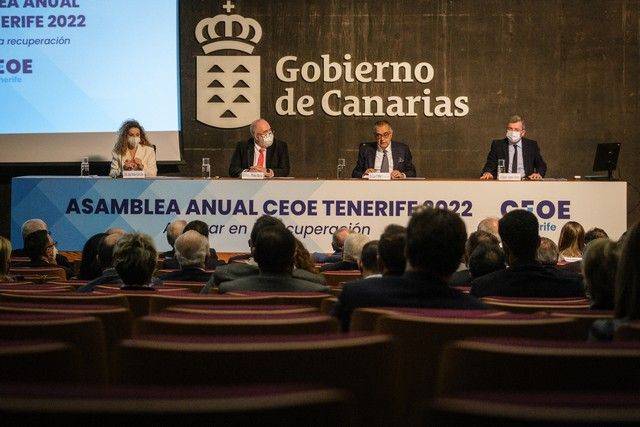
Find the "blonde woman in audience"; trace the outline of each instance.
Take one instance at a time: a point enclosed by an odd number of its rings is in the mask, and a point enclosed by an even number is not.
[[[12,250],[12,246],[10,241],[4,237],[0,236],[0,282],[9,282],[14,280],[9,274],[10,259]]]
[[[569,221],[562,227],[558,244],[560,255],[567,262],[575,262],[582,258],[582,252],[584,245],[584,234],[585,236],[584,228],[578,223],[574,221]]]

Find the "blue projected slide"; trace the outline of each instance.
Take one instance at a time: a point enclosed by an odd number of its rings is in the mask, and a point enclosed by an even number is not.
[[[31,162],[76,161],[85,155],[108,161],[118,127],[125,119],[136,118],[150,134],[151,142],[158,146],[158,160],[179,160],[178,132],[179,128],[178,3],[174,0],[0,0],[0,143],[16,143],[16,154],[0,155],[0,162]],[[53,143],[57,154],[52,157]]]

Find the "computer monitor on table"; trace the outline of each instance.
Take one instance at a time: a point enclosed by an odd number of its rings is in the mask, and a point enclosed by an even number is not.
[[[604,180],[612,180],[612,172],[616,169],[621,145],[621,143],[598,143],[594,159],[593,170],[594,172],[607,171],[607,175],[586,176],[585,179]]]

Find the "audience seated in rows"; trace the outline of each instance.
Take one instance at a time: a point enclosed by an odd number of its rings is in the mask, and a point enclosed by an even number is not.
[[[35,219],[30,219],[24,222],[21,228],[21,233],[23,240],[23,249],[14,249],[12,252],[12,257],[28,257],[28,255],[24,249],[26,246],[26,237],[33,232],[41,230],[48,231],[48,226],[42,219],[34,218]],[[58,253],[56,247],[55,254],[55,261],[57,265],[66,268],[68,272],[73,272],[73,266],[66,257]]]
[[[363,279],[370,278],[380,277],[382,276],[379,269],[378,258],[378,240],[373,240],[366,243],[363,247],[361,255],[358,264],[361,275]]]
[[[586,295],[591,299],[591,308],[602,310],[614,310],[614,299],[615,279],[621,250],[621,246],[617,243],[607,238],[600,238],[590,242],[587,246],[583,256],[582,265]]]
[[[367,236],[360,233],[355,233],[351,232],[345,240],[342,257],[342,260],[334,263],[325,264],[320,267],[320,271],[341,271],[358,270],[358,261],[362,252],[362,247],[370,240]]]
[[[457,267],[464,251],[466,236],[465,225],[458,215],[447,210],[421,207],[414,211],[407,228],[405,253],[407,258],[407,267],[403,276],[391,276],[353,281],[346,284],[332,312],[340,321],[343,331],[348,331],[352,311],[360,307],[418,307],[472,309],[481,309],[486,308],[480,301],[448,285],[448,280]]]
[[[471,254],[468,262],[470,277],[473,279],[498,271],[504,270],[506,265],[505,262],[506,262],[503,250],[498,244],[491,242],[482,242],[476,246],[476,247]]]
[[[88,239],[83,246],[79,271],[76,279],[87,280],[92,280],[98,277],[102,274],[102,270],[98,262],[97,257],[99,243],[106,233],[97,233]]]
[[[477,297],[492,296],[519,297],[584,297],[584,291],[581,276],[572,272],[545,268],[536,258],[537,249],[540,243],[538,219],[534,214],[526,210],[519,209],[510,211],[499,220],[499,232],[505,254],[507,258],[508,269],[491,273],[473,280],[471,284],[471,294]]]
[[[187,224],[186,220],[179,219],[172,222],[167,226],[166,231],[166,239],[171,248],[171,250],[164,252],[160,254],[160,258],[170,258],[174,257],[175,253],[175,249],[174,247],[176,239],[184,232],[184,229]]]
[[[627,233],[622,248],[615,278],[614,301],[614,319],[599,320],[594,323],[590,331],[590,338],[600,340],[612,340],[616,330],[620,325],[630,321],[640,320],[640,264],[638,261],[640,258],[640,222],[637,222]]]
[[[276,225],[285,226],[280,219],[267,215],[262,215],[257,219],[252,228],[249,239],[250,257],[242,262],[229,262],[228,264],[217,267],[207,283],[200,292],[204,294],[209,293],[212,287],[218,287],[224,282],[229,281],[248,276],[259,274],[259,269],[257,264],[253,257],[255,250],[255,242],[258,234],[262,228]],[[299,266],[293,269],[292,277],[314,282],[321,285],[326,284],[326,280],[323,275],[313,271],[309,271]]]
[[[11,242],[7,239],[1,236],[0,237],[0,282],[12,282],[13,278],[9,275],[10,261],[11,256],[12,248]]]
[[[469,235],[465,244],[464,263],[467,268],[456,271],[452,276],[450,280],[450,286],[468,286],[472,279],[469,269],[469,260],[471,255],[478,245],[483,242],[489,242],[498,245],[500,241],[492,233],[481,230],[477,230]]]
[[[204,222],[197,219],[186,224],[183,230],[183,233],[190,230],[195,230],[209,240],[209,226]],[[214,248],[210,247],[209,251],[209,255],[207,259],[206,269],[213,270],[217,267],[226,263],[221,260],[220,261]],[[173,257],[164,258],[163,265],[163,269],[179,269],[180,267],[178,261],[175,256]]]
[[[404,251],[406,243],[406,227],[395,224],[389,224],[384,230],[378,242],[378,269],[383,276],[399,276],[404,273],[406,266],[406,260]]]
[[[333,253],[330,254],[318,252],[314,252],[312,255],[314,262],[319,263],[333,263],[338,262],[342,260],[343,249],[344,245],[346,239],[350,233],[349,228],[345,227],[339,227],[332,235],[332,241],[331,245],[332,247]]]
[[[113,265],[113,254],[115,245],[123,235],[118,233],[106,234],[100,241],[98,245],[97,257],[99,265],[102,271],[100,276],[90,281],[86,284],[78,288],[77,291],[82,292],[92,292],[96,286],[111,284],[121,284],[123,283]]]
[[[122,290],[154,290],[151,282],[152,276],[156,266],[157,254],[152,238],[146,234],[137,232],[124,235],[117,242],[113,251],[113,263],[116,270],[123,283]]]
[[[582,257],[582,253],[584,245],[584,228],[578,222],[572,221],[568,221],[561,229],[558,245],[558,248],[561,258],[567,262],[574,262],[580,260]]]
[[[42,229],[28,234],[25,239],[24,254],[29,257],[30,261],[22,261],[14,263],[13,266],[18,267],[59,267],[65,270],[67,280],[73,276],[73,269],[57,264],[56,259],[57,252],[56,243],[47,230]]]
[[[314,282],[301,279],[292,276],[296,245],[294,236],[282,223],[262,228],[257,235],[253,254],[259,268],[259,274],[251,275],[222,283],[219,287],[219,293],[238,291],[308,291],[327,292],[329,288]]]
[[[211,276],[211,273],[205,270],[207,259],[210,253],[209,242],[207,238],[195,230],[187,230],[177,237],[174,248],[174,255],[180,266],[180,270],[173,271],[159,276],[159,280],[178,281],[207,282]]]

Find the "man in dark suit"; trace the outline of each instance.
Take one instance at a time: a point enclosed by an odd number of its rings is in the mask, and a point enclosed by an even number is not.
[[[517,297],[540,297],[544,298],[563,297],[584,297],[584,289],[581,276],[575,273],[571,272],[545,268],[536,258],[537,249],[540,243],[538,220],[534,214],[526,210],[519,209],[510,211],[499,220],[499,232],[509,267],[505,270],[498,271],[474,279],[471,283],[471,294],[477,297],[492,296]]]
[[[21,228],[21,232],[23,240],[23,248],[17,248],[13,250],[11,256],[14,257],[29,257],[25,251],[25,242],[28,235],[36,231],[43,230],[48,231],[48,226],[42,219],[34,218],[24,222]],[[55,248],[55,259],[57,265],[61,266],[73,274],[74,269],[72,263],[64,256],[58,253],[57,252],[57,248]]]
[[[219,287],[220,293],[236,291],[278,291],[282,292],[301,291],[327,292],[329,287],[314,282],[298,278],[292,276],[296,246],[295,238],[289,229],[281,225],[273,225],[262,228],[258,233],[255,241],[254,256],[259,268],[259,274],[246,276],[238,279],[221,283]]]
[[[250,128],[250,133],[252,137],[246,142],[242,141],[237,143],[231,161],[229,168],[229,176],[234,177],[239,177],[244,170],[264,173],[265,177],[284,176],[288,176],[290,169],[288,150],[287,143],[281,140],[274,139],[274,134],[268,122],[263,119],[259,119],[251,123]]]
[[[186,224],[186,225],[183,229],[183,233],[191,230],[195,230],[209,240],[209,225],[203,221],[198,220],[194,220]],[[206,261],[206,269],[213,270],[217,267],[226,263],[218,258],[217,253],[214,248],[210,247],[209,250],[209,254]],[[176,256],[164,258],[162,266],[165,269],[179,269],[180,265]]]
[[[111,234],[108,234],[101,239],[98,245],[98,251],[97,255],[98,263],[102,270],[102,275],[90,281],[76,290],[79,292],[91,292],[98,286],[109,284],[121,284],[123,283],[113,265],[113,250],[117,242],[123,235],[118,233]]]
[[[498,160],[505,160],[505,172],[518,173],[531,180],[541,180],[546,174],[547,166],[541,155],[539,147],[536,141],[524,138],[526,131],[524,123],[520,116],[516,115],[509,118],[507,125],[507,130],[505,139],[493,140],[485,165],[482,171],[481,179],[487,180],[497,178]]]
[[[189,230],[178,236],[175,242],[175,256],[180,266],[180,270],[167,273],[158,277],[164,281],[181,281],[206,282],[210,279],[211,273],[205,270],[207,257],[209,256],[209,243],[207,238],[195,230]]]
[[[463,254],[466,237],[465,225],[458,215],[447,210],[422,207],[415,210],[407,227],[405,254],[407,258],[407,268],[402,276],[386,276],[350,282],[346,284],[334,308],[333,314],[340,320],[343,331],[348,331],[352,310],[361,307],[414,307],[468,309],[481,309],[486,307],[476,299],[449,286],[447,280],[456,269]]]
[[[382,120],[374,124],[374,136],[377,142],[367,142],[360,145],[357,163],[352,173],[352,178],[359,178],[366,177],[369,173],[377,171],[390,173],[392,179],[399,179],[416,176],[416,171],[412,161],[411,151],[407,145],[400,142],[393,141],[393,130],[389,122]]]

